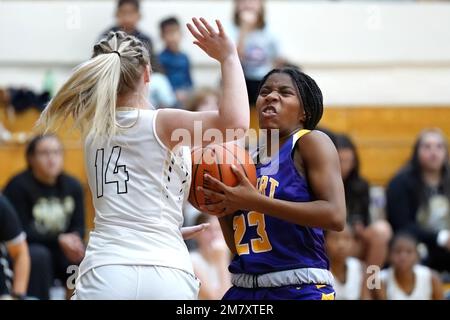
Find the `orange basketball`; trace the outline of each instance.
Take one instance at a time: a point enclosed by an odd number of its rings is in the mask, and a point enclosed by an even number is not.
[[[238,181],[231,168],[233,164],[247,177],[254,186],[256,186],[256,168],[251,158],[246,150],[234,144],[216,144],[193,150],[192,155],[192,180],[189,198],[190,203],[199,210],[201,205],[205,205],[205,198],[203,192],[197,190],[198,185],[207,188],[207,183],[204,179],[204,174],[208,174],[229,186],[236,186]],[[211,214],[217,214],[221,212],[207,212]]]

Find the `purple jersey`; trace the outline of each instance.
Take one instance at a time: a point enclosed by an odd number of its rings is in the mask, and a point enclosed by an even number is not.
[[[260,274],[292,269],[307,268],[329,269],[329,263],[325,250],[324,238],[322,229],[302,226],[254,211],[239,211],[234,214],[233,220],[234,238],[237,252],[228,269],[232,273]],[[304,202],[313,201],[314,197],[308,185],[306,178],[299,173],[294,165],[293,156],[294,147],[301,136],[308,133],[308,130],[300,130],[291,136],[280,149],[278,155],[271,159],[272,165],[276,160],[278,166],[271,166],[270,162],[263,165],[257,165],[257,189],[268,197],[295,202]],[[272,170],[275,167],[279,170]]]

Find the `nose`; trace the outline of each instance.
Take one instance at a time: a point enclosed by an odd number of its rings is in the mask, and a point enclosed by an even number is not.
[[[268,103],[269,102],[276,100],[275,101],[279,99],[279,95],[277,91],[274,90],[272,91],[268,94],[266,95],[265,99]]]

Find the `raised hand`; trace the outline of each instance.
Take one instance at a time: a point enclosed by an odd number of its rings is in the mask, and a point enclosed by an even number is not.
[[[218,32],[203,18],[198,19],[196,18],[192,18],[193,25],[188,22],[187,27],[196,40],[193,42],[211,57],[222,63],[224,61],[228,58],[235,55],[237,56],[237,51],[235,46],[225,33],[222,25],[219,20],[215,20],[218,28]]]

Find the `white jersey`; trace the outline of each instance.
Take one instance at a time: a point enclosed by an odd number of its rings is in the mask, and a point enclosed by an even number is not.
[[[363,277],[363,268],[361,262],[357,259],[349,256],[346,260],[346,283],[341,283],[336,277],[334,278],[335,282],[333,287],[334,287],[336,294],[336,300],[357,300],[361,299],[361,292]]]
[[[425,266],[419,265],[415,265],[413,271],[415,275],[415,283],[413,291],[409,294],[405,293],[398,285],[396,281],[393,269],[389,268],[381,271],[381,278],[385,284],[386,288],[386,295],[388,300],[432,300],[432,274],[431,269]]]
[[[180,229],[183,223],[182,206],[189,193],[191,174],[191,159],[189,147],[182,147],[175,154],[166,148],[156,135],[155,122],[158,110],[126,109],[117,109],[116,121],[122,129],[111,141],[109,146],[105,140],[94,143],[88,135],[85,144],[85,164],[95,210],[95,229],[91,233],[85,257],[80,266],[79,276],[96,267],[113,264],[132,265],[156,265],[180,269],[193,274],[193,269],[189,254],[182,237]]]

